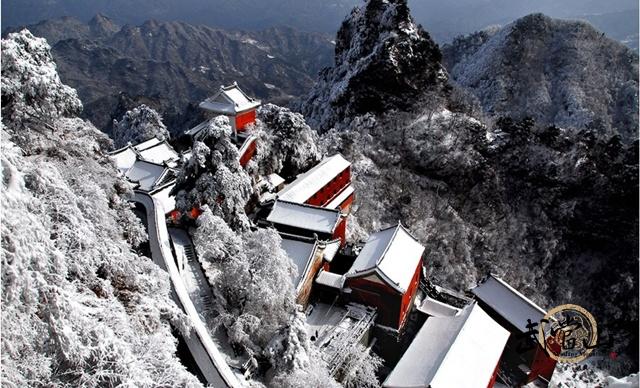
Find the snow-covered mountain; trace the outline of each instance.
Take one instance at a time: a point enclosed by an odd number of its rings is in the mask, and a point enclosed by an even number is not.
[[[593,31],[580,24],[564,24],[536,15],[517,22],[519,35],[509,39],[523,43],[523,54],[507,56],[494,45],[509,29],[479,34],[464,44],[484,55],[486,62],[514,72],[508,81],[480,66],[486,101],[499,101],[513,118],[487,119],[476,98],[454,83],[448,83],[439,61],[439,49],[409,22],[404,1],[371,1],[349,15],[338,35],[334,67],[324,72],[301,109],[324,134],[321,141],[328,153],[341,152],[352,162],[358,196],[351,233],[354,237],[401,220],[427,247],[426,266],[434,282],[464,290],[490,271],[498,274],[546,308],[569,302],[583,305],[596,315],[603,328],[617,338],[614,348],[621,353],[636,354],[633,344],[637,342],[638,239],[637,164],[637,111],[628,109],[636,98],[630,51],[608,40],[593,45]],[[535,116],[543,105],[537,92],[548,90],[552,78],[558,78],[558,95],[572,105],[563,112],[579,109],[584,119],[587,108],[599,113],[610,127],[577,125],[569,113],[560,114],[559,126],[550,126],[544,114],[539,121],[522,119],[518,116]],[[583,50],[558,56],[555,68],[539,65],[536,51],[529,51],[527,41],[544,40],[533,47],[557,48],[544,31],[546,25],[577,27],[570,44]],[[551,76],[551,72],[579,68],[590,55],[605,62],[588,68],[578,76],[564,72]],[[517,99],[503,98],[502,92],[510,86],[520,91]],[[459,64],[470,63],[480,54],[456,57]],[[631,324],[616,319],[628,310]],[[587,75],[589,68],[604,74]],[[381,27],[369,27],[375,19]],[[530,25],[539,18],[543,25]]]
[[[131,209],[132,190],[107,153],[114,143],[90,123],[77,117],[83,107],[76,91],[61,82],[46,41],[25,30],[2,39],[2,236],[2,370],[2,382],[19,386],[43,385],[52,386],[202,386],[177,348],[177,337],[195,336],[189,318],[170,298],[172,284],[168,274],[146,256],[148,249],[146,230]],[[268,103],[258,112],[259,121],[254,130],[261,144],[245,171],[240,165],[237,146],[231,141],[229,120],[220,116],[201,132],[177,179],[177,209],[190,210],[196,204],[204,209],[192,234],[214,295],[207,303],[205,329],[210,336],[220,333],[225,360],[251,361],[262,369],[251,386],[293,387],[298,386],[338,387],[311,345],[304,320],[295,303],[296,296],[291,276],[296,269],[281,247],[280,235],[273,229],[250,230],[245,206],[253,194],[250,173],[296,173],[319,160],[315,134],[305,123],[301,115]],[[145,106],[127,113],[116,125],[119,142],[136,141],[144,134],[169,135],[156,112]]]
[[[516,118],[531,117],[540,123],[581,129],[590,126],[609,133],[617,133],[627,141],[636,139],[638,123],[638,56],[631,49],[605,36],[586,22],[556,20],[540,14],[534,14],[520,19],[501,29],[494,29],[459,38],[443,48],[446,65],[452,80],[471,91],[480,101],[483,108],[488,114],[496,116],[506,115]]]
[[[597,351],[617,353],[615,373],[637,372],[638,311],[638,128],[619,124],[637,122],[636,112],[613,104],[614,89],[620,80],[626,93],[629,72],[617,46],[593,45],[593,33],[571,35],[572,45],[613,60],[597,68],[608,73],[602,77],[559,80],[571,108],[605,115],[602,123],[521,118],[542,105],[537,100],[543,87],[526,77],[541,77],[534,57],[518,57],[519,74],[509,73],[509,82],[530,85],[533,103],[522,90],[513,109],[489,116],[483,99],[448,78],[439,48],[412,19],[405,0],[369,0],[349,13],[336,37],[334,65],[322,71],[318,82],[300,105],[303,115],[272,104],[263,104],[249,132],[258,142],[251,160],[241,165],[239,140],[226,116],[205,120],[190,149],[173,165],[176,219],[190,232],[197,255],[181,264],[202,272],[203,295],[192,283],[189,298],[198,299],[206,333],[214,339],[225,362],[254,374],[251,386],[298,387],[338,387],[315,346],[296,301],[293,264],[282,247],[281,236],[272,228],[255,227],[255,203],[259,201],[258,182],[274,173],[290,180],[317,163],[324,154],[342,153],[349,162],[356,195],[345,236],[350,243],[361,241],[369,234],[399,221],[426,247],[423,263],[430,282],[463,291],[492,271],[546,309],[564,303],[578,303],[596,316],[601,338],[613,339]],[[114,142],[79,115],[82,105],[77,94],[106,93],[92,102],[90,115],[106,120],[117,117],[112,134],[118,146],[156,134],[166,139],[188,121],[200,119],[191,105],[232,77],[250,88],[263,84],[270,100],[311,79],[301,77],[320,65],[313,38],[281,30],[261,33],[227,32],[177,23],[148,22],[140,26],[120,27],[100,16],[87,25],[70,20],[55,21],[51,30],[62,73],[87,90],[78,92],[62,83],[46,43],[24,30],[2,41],[2,346],[3,379],[19,387],[31,384],[101,386],[120,385],[200,386],[177,359],[174,332],[188,333],[188,320],[171,300],[168,276],[146,257],[146,232],[130,208],[131,190],[105,152]],[[453,67],[481,58],[493,67],[512,59],[499,49],[512,40],[525,43],[547,35],[523,21],[516,40],[509,29],[486,31],[456,43],[461,46],[444,59]],[[342,380],[345,386],[377,385],[375,370],[382,362],[358,346],[346,350],[360,363]],[[550,72],[581,65],[586,53],[558,57],[564,67],[549,67]],[[486,88],[487,101],[498,101],[503,89]],[[157,112],[139,102],[147,102],[172,119],[165,125]],[[198,63],[216,63],[216,70],[195,67]],[[602,381],[579,369],[584,381]],[[585,97],[596,85],[606,91]],[[563,369],[559,378],[577,372]]]

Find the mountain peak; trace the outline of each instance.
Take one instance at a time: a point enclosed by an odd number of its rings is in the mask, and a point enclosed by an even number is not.
[[[392,109],[404,109],[410,107],[424,90],[436,87],[446,82],[447,77],[440,63],[441,55],[437,45],[425,31],[412,20],[406,0],[369,0],[363,6],[354,8],[342,24],[336,36],[335,61],[334,66],[323,71],[318,83],[302,106],[302,110],[311,123],[324,131],[340,123],[345,118],[368,113],[379,113]]]
[[[96,36],[109,36],[119,31],[121,27],[115,23],[112,19],[104,15],[105,14],[98,13],[89,21],[88,25],[92,33]]]

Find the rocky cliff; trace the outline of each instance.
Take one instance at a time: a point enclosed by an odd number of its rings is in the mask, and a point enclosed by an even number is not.
[[[302,111],[310,124],[323,131],[350,120],[354,116],[369,113],[380,113],[395,109],[407,109],[414,105],[426,89],[438,89],[446,84],[447,76],[440,63],[441,55],[438,47],[424,30],[413,22],[406,1],[392,1],[374,0],[361,7],[354,8],[341,25],[336,37],[334,65],[323,70],[315,86],[302,105]]]
[[[493,74],[487,66],[479,84],[488,86],[478,95],[486,110],[486,101],[500,101],[503,118],[496,112],[473,108],[475,98],[445,78],[438,50],[419,29],[414,31],[404,15],[404,1],[370,1],[349,15],[338,34],[335,66],[324,72],[302,109],[324,134],[321,140],[327,153],[341,152],[354,163],[353,170],[358,196],[350,234],[355,238],[401,220],[427,246],[425,265],[432,281],[464,291],[489,272],[497,273],[546,309],[564,303],[577,303],[595,313],[604,336],[615,340],[601,351],[613,350],[626,355],[626,361],[617,363],[629,371],[637,368],[637,356],[638,230],[637,127],[618,124],[637,121],[628,101],[611,97],[625,95],[636,82],[630,72],[628,50],[610,42],[595,44],[602,37],[576,32],[572,44],[584,51],[556,55],[551,67],[538,63],[546,45],[553,51],[562,39],[544,31],[545,26],[531,21],[540,17],[548,26],[564,24],[537,15],[514,23],[519,26],[518,36],[500,37],[506,30],[483,32],[457,45],[477,54],[454,53],[446,63],[469,63],[482,52],[487,64],[501,64]],[[539,93],[553,91],[570,106],[551,116]],[[574,116],[588,120],[588,112],[602,112],[607,127],[600,125],[579,125]],[[522,51],[505,53],[492,45],[509,40],[520,42]],[[567,69],[579,69],[590,56],[604,60],[575,75]],[[501,78],[500,69],[510,69],[511,79]],[[511,89],[520,91],[516,98],[501,94]],[[527,42],[541,40],[531,52]],[[381,27],[370,28],[375,19]],[[603,73],[590,75],[588,69]],[[392,55],[402,48],[403,55]]]

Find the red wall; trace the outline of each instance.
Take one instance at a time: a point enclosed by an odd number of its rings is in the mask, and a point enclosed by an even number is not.
[[[499,360],[494,370],[493,374],[489,383],[488,384],[487,388],[493,388],[497,379],[499,369],[499,365],[500,361]]]
[[[254,155],[256,151],[257,146],[256,145],[256,141],[255,139],[251,141],[244,154],[240,156],[240,161],[239,161],[241,166],[244,167]]]
[[[254,123],[256,118],[256,114],[255,110],[251,110],[237,115],[235,119],[236,129],[236,130],[240,131],[244,129],[248,124],[250,124]]]
[[[189,215],[192,219],[196,219],[203,213],[201,212],[203,211],[196,207],[194,207],[189,211]]]
[[[355,198],[355,194],[351,194],[346,200],[339,205],[340,210],[344,212],[348,212],[349,209],[353,202]]]
[[[348,167],[322,188],[315,194],[304,203],[317,206],[324,206],[328,203],[346,187],[351,182],[350,168]]]
[[[173,222],[177,222],[180,218],[180,213],[179,211],[174,209],[175,210],[170,211],[169,216],[169,217]]]
[[[402,302],[402,295],[388,285],[375,282],[361,278],[349,278],[346,283],[346,286],[352,289],[351,300],[369,306],[377,307],[377,316],[376,323],[396,329],[398,325],[400,309]]]
[[[316,276],[322,267],[324,262],[322,253],[318,253],[318,251],[316,251],[315,255],[312,259],[311,269],[310,270],[302,281],[302,285],[298,295],[297,294],[296,303],[306,307],[308,303]]]
[[[405,293],[402,298],[402,303],[398,325],[399,329],[403,327],[407,316],[410,309],[413,303],[417,288],[419,283],[421,271],[421,260],[415,271],[412,279],[408,289]]]
[[[550,381],[556,366],[556,361],[547,355],[544,350],[541,346],[537,346],[533,360],[533,362],[530,368],[531,370],[528,376],[528,382],[535,380],[539,376],[540,376]],[[551,348],[552,345],[548,345],[550,348],[555,350],[555,352],[559,352],[558,345],[554,344],[556,348]]]

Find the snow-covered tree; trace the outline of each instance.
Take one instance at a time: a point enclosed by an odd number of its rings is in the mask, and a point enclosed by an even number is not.
[[[127,201],[130,192],[104,151],[112,142],[89,123],[73,117],[64,117],[78,111],[80,105],[73,90],[61,84],[45,42],[24,31],[2,41],[3,76],[2,100],[11,102],[3,108],[3,129],[0,134],[2,188],[1,193],[2,317],[1,348],[3,384],[14,386],[200,386],[198,380],[178,361],[171,326],[188,331],[186,317],[170,299],[170,283],[167,275],[148,258],[138,255],[132,248],[146,238],[142,225],[132,213]],[[5,74],[5,65],[13,67]]]
[[[175,190],[176,194],[176,207],[181,211],[186,212],[195,207],[209,206],[213,214],[220,216],[235,230],[245,229],[248,225],[248,220],[244,212],[244,208],[252,192],[251,178],[239,164],[237,147],[230,140],[231,129],[227,117],[219,116],[208,125],[200,134],[199,140],[194,143],[191,157],[184,165],[179,174]]]
[[[72,116],[78,114],[83,108],[75,90],[61,83],[60,79],[50,53],[50,48],[45,39],[35,37],[26,29],[17,33],[13,33],[6,39],[2,40],[2,112],[3,120],[7,126],[18,126],[26,120],[32,122],[43,123],[62,116]]]
[[[279,373],[272,378],[270,382],[270,386],[281,388],[339,388],[343,387],[330,376],[324,363],[320,358],[319,351],[311,348],[311,361],[308,367],[289,370]]]
[[[239,346],[250,353],[260,355],[271,341],[274,333],[288,324],[289,317],[295,310],[295,296],[292,283],[292,263],[280,246],[280,236],[272,229],[263,229],[246,232],[242,235],[236,235],[220,216],[215,215],[209,207],[205,207],[204,212],[198,219],[198,227],[193,230],[194,242],[202,260],[208,264],[208,275],[214,284],[216,294],[224,300],[221,302],[223,322],[233,344]]]
[[[350,348],[344,364],[341,368],[342,371],[340,380],[345,388],[376,388],[381,386],[376,374],[379,367],[383,365],[383,360],[378,356],[362,345],[358,345]]]
[[[169,132],[162,121],[162,118],[158,112],[144,104],[143,104],[131,110],[127,111],[123,116],[120,121],[113,120],[113,132],[114,146],[117,148],[124,147],[129,143],[136,144],[155,137],[162,140],[170,138]]]
[[[318,361],[307,336],[304,317],[297,309],[292,279],[294,270],[292,262],[280,246],[281,241],[277,231],[270,229],[259,229],[238,234],[231,229],[220,216],[214,215],[209,207],[204,207],[204,211],[197,220],[197,227],[192,230],[194,242],[216,297],[216,308],[219,312],[218,323],[224,327],[232,347],[241,353],[245,353],[270,365],[270,376],[274,376],[269,385],[280,387],[295,386],[329,386],[336,383]]]
[[[263,176],[272,173],[278,173],[288,177],[294,177],[298,174],[307,170],[321,159],[321,154],[317,147],[317,134],[306,124],[303,116],[288,109],[271,104],[266,104],[258,110],[259,123],[256,127],[258,136],[258,147],[256,157],[259,171]]]

